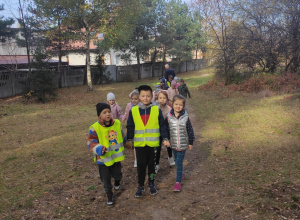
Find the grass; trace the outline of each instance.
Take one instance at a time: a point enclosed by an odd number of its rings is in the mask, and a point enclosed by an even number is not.
[[[287,192],[286,187],[295,188],[299,196],[300,182],[299,174],[300,166],[300,135],[299,124],[300,114],[299,109],[300,105],[299,98],[289,99],[290,95],[275,95],[271,97],[263,97],[259,94],[249,94],[236,92],[225,96],[226,91],[221,88],[210,91],[199,90],[193,97],[200,102],[193,102],[192,104],[197,113],[202,124],[202,131],[203,141],[213,140],[211,155],[207,164],[209,168],[220,178],[224,181],[224,184],[233,188],[238,188],[242,187],[244,193],[242,197],[240,193],[232,193],[227,195],[248,204],[252,207],[261,209],[261,205],[268,210],[278,206],[282,210],[290,210],[281,204],[283,203],[292,203],[294,207],[300,207],[291,202],[288,198],[293,191]],[[280,184],[280,190],[274,188],[274,184]],[[271,190],[270,196],[266,196],[265,191]],[[299,97],[299,94],[294,94],[293,97]],[[266,215],[265,210],[261,215]],[[282,190],[282,194],[276,192]],[[296,217],[292,215],[287,217]]]
[[[300,177],[300,130],[299,93],[292,96],[297,98],[287,98],[292,95],[275,95],[270,97],[263,97],[259,94],[249,94],[238,92],[223,95],[227,92],[222,89],[206,91],[198,90],[199,85],[207,82],[213,77],[212,70],[202,70],[204,71],[179,74],[186,82],[192,94],[192,99],[187,99],[197,119],[194,123],[199,123],[202,145],[208,156],[204,166],[208,173],[212,173],[217,177],[216,186],[224,191],[227,199],[243,205],[235,208],[234,215],[247,210],[261,216],[267,215],[276,216],[276,212],[270,211],[273,207],[278,207],[281,211],[280,215],[288,217],[295,216],[299,205]],[[154,85],[158,79],[146,79],[139,82],[125,83],[117,83],[109,85],[95,85],[92,92],[86,91],[86,86],[59,89],[57,100],[46,104],[37,104],[32,101],[26,102],[19,97],[0,100],[0,128],[2,132],[0,150],[1,175],[0,188],[0,214],[8,219],[12,216],[20,217],[24,211],[38,205],[35,200],[51,193],[59,195],[64,185],[73,184],[84,192],[93,191],[98,189],[94,182],[90,182],[86,185],[82,183],[84,177],[93,169],[92,156],[87,150],[86,143],[88,128],[96,119],[95,105],[99,102],[105,102],[107,92],[115,92],[117,103],[124,109],[129,100],[127,96],[136,86],[143,84]],[[62,215],[69,212],[68,206],[52,206],[53,212]],[[196,215],[198,219],[210,219],[216,214],[211,211],[207,211],[200,215]],[[78,215],[73,211],[72,216]],[[80,206],[74,202],[75,207]]]

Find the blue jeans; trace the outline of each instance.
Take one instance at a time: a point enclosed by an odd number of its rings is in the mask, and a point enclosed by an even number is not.
[[[176,173],[176,182],[182,183],[181,182],[182,178],[183,166],[183,160],[185,155],[185,151],[179,151],[173,150],[174,157],[175,159],[175,163],[177,168]]]

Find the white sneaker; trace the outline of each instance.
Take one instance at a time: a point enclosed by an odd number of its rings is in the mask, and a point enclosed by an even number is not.
[[[137,168],[137,161],[134,161],[134,168]]]
[[[155,173],[157,173],[160,168],[159,164],[158,166],[157,164],[155,167]]]
[[[170,166],[174,166],[175,165],[175,161],[174,161],[173,157],[169,157],[168,159],[170,164]]]

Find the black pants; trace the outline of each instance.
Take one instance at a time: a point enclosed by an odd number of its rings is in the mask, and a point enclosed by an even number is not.
[[[136,153],[137,162],[138,182],[139,186],[144,186],[146,172],[147,166],[148,168],[149,184],[150,182],[154,182],[155,178],[155,148],[153,147],[146,146],[144,147],[135,147]]]
[[[100,179],[104,187],[106,194],[112,194],[112,187],[111,178],[114,178],[115,182],[120,182],[122,178],[121,166],[121,162],[117,162],[110,166],[102,165],[98,164],[99,173],[100,175]]]
[[[155,165],[158,165],[160,160],[161,148],[162,148],[161,145],[160,146],[156,148],[156,152],[155,161],[156,161]],[[172,151],[171,147],[166,147],[167,149],[169,159],[171,156],[172,158]]]

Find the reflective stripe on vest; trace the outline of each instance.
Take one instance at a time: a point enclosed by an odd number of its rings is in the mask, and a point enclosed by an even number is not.
[[[93,127],[95,130],[97,134],[99,142],[99,144],[106,147],[108,152],[107,152],[102,156],[100,156],[96,155],[96,161],[103,162],[106,166],[110,166],[117,162],[123,161],[125,157],[124,152],[123,140],[122,136],[121,125],[120,121],[116,118],[113,126],[109,127],[104,127],[99,124],[99,122],[94,123],[91,127]]]
[[[151,109],[149,118],[147,122],[146,127],[144,124],[141,118],[138,106],[134,106],[132,109],[132,114],[135,126],[134,137],[134,146],[137,147],[145,147],[143,146],[157,147],[159,146],[160,138],[159,119],[158,121],[159,114],[159,110],[158,106],[152,106]]]

